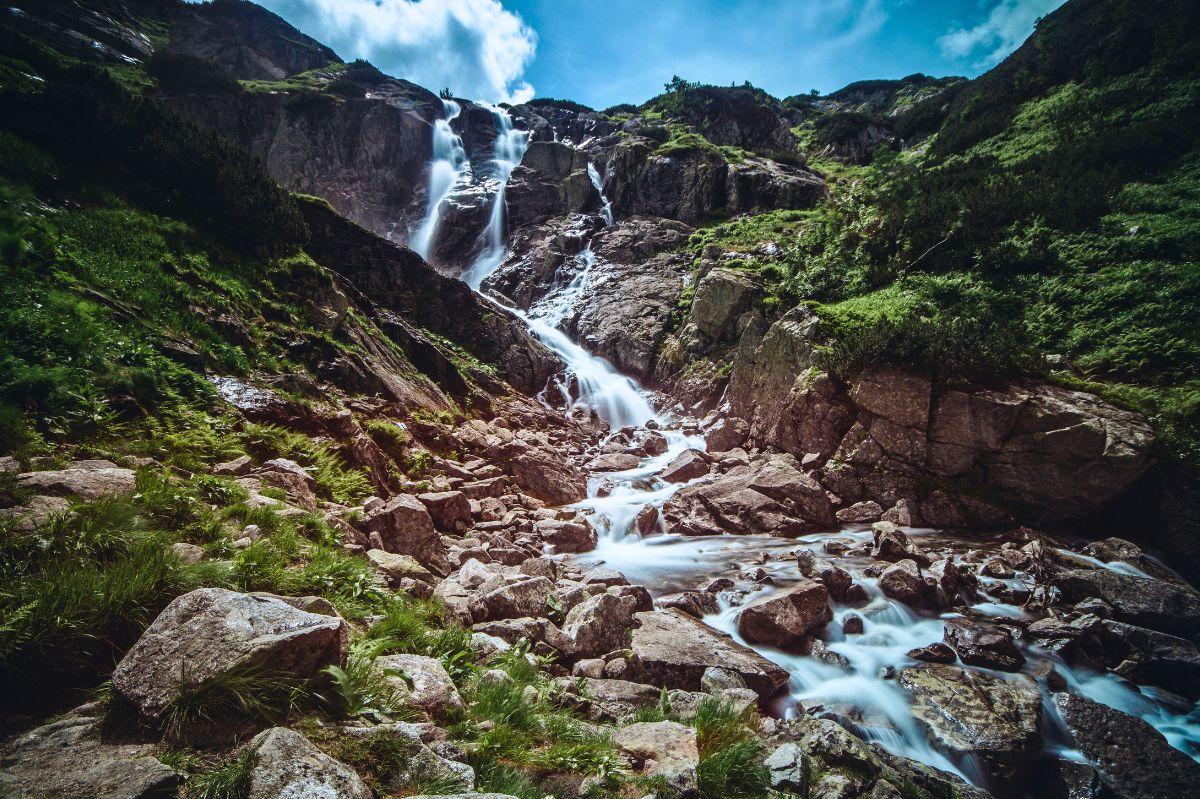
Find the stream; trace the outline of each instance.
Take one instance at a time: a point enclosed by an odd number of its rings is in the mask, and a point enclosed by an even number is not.
[[[568,558],[587,566],[603,563],[649,589],[658,601],[718,577],[729,578],[734,586],[718,594],[720,610],[703,621],[743,643],[734,620],[743,606],[783,593],[802,579],[793,553],[802,546],[825,558],[823,547],[833,540],[850,548],[872,539],[870,525],[851,525],[793,539],[726,535],[698,538],[663,533],[641,538],[634,520],[647,503],[660,508],[685,484],[666,483],[656,476],[684,450],[706,446],[695,421],[661,411],[657,398],[570,339],[560,328],[595,272],[595,259],[589,242],[548,294],[526,311],[507,308],[526,322],[532,333],[567,364],[569,379],[546,389],[561,393],[554,405],[596,413],[617,436],[622,428],[651,427],[666,436],[668,449],[625,471],[591,475],[588,498],[572,506],[585,514],[600,536],[596,550]],[[837,663],[760,646],[752,647],[790,673],[788,688],[767,709],[782,719],[801,713],[824,713],[891,751],[959,775],[980,786],[984,781],[968,761],[953,762],[934,747],[912,713],[910,696],[892,677],[895,671],[918,663],[906,655],[910,650],[943,640],[943,620],[965,615],[983,623],[1026,616],[1018,600],[1034,583],[1033,577],[1018,570],[1011,579],[979,578],[979,601],[967,607],[922,615],[886,597],[869,571],[873,558],[840,556],[835,560],[866,591],[866,600],[854,605],[833,601],[834,618],[821,635],[828,649],[845,660]],[[1147,720],[1174,746],[1200,761],[1200,709],[1176,697],[1128,682],[1111,673],[1072,668],[1052,653],[1023,640],[1018,643],[1027,661],[1021,671],[1037,678],[1055,668],[1073,692]],[[515,128],[506,110],[494,108],[497,130],[492,176],[498,183],[487,227],[481,234],[480,256],[463,272],[463,280],[476,290],[505,258],[504,187],[528,144],[528,133]],[[449,126],[458,105],[447,101],[445,125],[435,126],[435,162],[431,166],[429,215],[412,240],[427,251],[436,230],[440,205],[461,175],[466,159]],[[904,533],[927,552],[937,551],[961,563],[970,550],[999,551],[1001,538],[973,537],[970,542],[929,529],[904,528]],[[1043,692],[1042,736],[1046,755],[1081,761],[1047,693]],[[599,194],[604,225],[614,221],[598,170],[589,163],[589,176]],[[842,622],[852,614],[862,618],[862,633],[844,634]],[[1139,571],[1128,564],[1095,562],[1094,566],[1132,573]]]

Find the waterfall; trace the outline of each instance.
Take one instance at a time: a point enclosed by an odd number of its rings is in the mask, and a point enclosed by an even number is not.
[[[448,99],[443,99],[443,118],[435,121],[433,129],[433,157],[431,161],[428,191],[428,205],[425,217],[409,242],[410,248],[428,260],[436,230],[441,217],[441,206],[461,178],[471,168],[461,138],[452,131],[451,123],[461,112],[460,104]]]
[[[600,213],[607,226],[613,226],[614,220],[611,201],[604,194],[601,176],[595,166],[589,161],[587,169],[589,177],[599,196],[602,204]]]
[[[497,133],[493,146],[492,174],[498,184],[488,223],[482,236],[483,244],[480,253],[470,267],[463,273],[462,280],[477,291],[482,281],[497,269],[505,256],[504,226],[505,218],[505,191],[512,172],[520,162],[528,145],[530,133],[514,128],[512,117],[505,108],[493,107],[492,112],[496,123]]]

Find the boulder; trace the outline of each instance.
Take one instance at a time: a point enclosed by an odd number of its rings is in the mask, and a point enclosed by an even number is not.
[[[365,516],[363,524],[366,531],[379,548],[397,554],[410,555],[435,574],[443,577],[449,570],[448,552],[436,530],[432,517],[423,503],[414,496],[402,494],[394,497]]]
[[[633,678],[659,687],[699,690],[704,671],[712,666],[738,673],[750,688],[754,690],[764,699],[772,695],[788,681],[788,672],[752,650],[679,611],[645,611],[634,615],[635,625],[629,646],[633,656],[631,668]]]
[[[1059,693],[1054,695],[1054,705],[1082,754],[1094,765],[1106,786],[1118,797],[1180,797],[1193,795],[1200,784],[1200,764],[1183,752],[1171,746],[1160,732],[1143,720],[1074,694]]]
[[[837,511],[836,517],[839,522],[846,523],[872,523],[880,520],[883,510],[879,504],[872,500],[865,500],[853,504]]]
[[[1043,700],[1034,680],[1026,675],[1001,676],[939,664],[924,664],[898,671],[898,683],[913,695],[912,714],[927,730],[934,744],[962,762],[973,761],[987,778],[989,788],[999,799],[1018,799],[1023,796],[1041,746],[1039,731]]]
[[[456,755],[447,754],[447,750],[432,740],[428,746],[423,738],[423,733],[427,738],[429,725],[400,722],[391,722],[368,727],[344,726],[337,729],[340,735],[363,742],[366,746],[378,745],[389,752],[387,786],[390,791],[404,791],[416,784],[427,785],[434,780],[442,786],[441,790],[453,790],[472,791],[475,781],[474,769],[467,764],[450,758]]]
[[[602,454],[597,457],[587,464],[589,470],[593,472],[618,472],[637,468],[643,460],[636,455],[618,452]]]
[[[350,767],[325,754],[298,732],[284,727],[276,727],[264,731],[255,737],[250,744],[255,753],[255,764],[249,776],[247,799],[371,799],[374,793]]]
[[[538,576],[519,580],[503,585],[470,600],[471,612],[475,622],[526,617],[543,617],[548,610],[547,599],[554,591],[554,583],[544,577]]]
[[[872,525],[873,541],[872,557],[883,561],[896,562],[907,559],[915,561],[922,568],[928,567],[931,561],[915,544],[911,542],[895,523],[888,521],[879,521]]]
[[[378,549],[372,549],[367,552],[368,563],[387,578],[390,584],[396,584],[405,577],[433,584],[437,581],[433,574],[421,565],[417,560],[410,556],[393,553]]]
[[[275,597],[243,594],[218,588],[205,588],[190,592],[171,601],[118,664],[112,676],[113,687],[151,720],[160,720],[185,690],[196,690],[222,675],[244,668],[264,668],[272,672],[308,678],[326,666],[345,663],[349,628],[341,618],[302,611]]]
[[[509,462],[509,467],[517,484],[529,494],[552,505],[564,505],[580,501],[587,497],[587,481],[584,473],[564,462],[560,456],[542,451],[530,451],[515,456]]]
[[[1025,660],[1006,628],[983,625],[963,618],[945,620],[944,627],[944,641],[954,649],[963,663],[1011,672],[1019,671]]]
[[[801,574],[810,579],[820,582],[828,589],[830,596],[836,599],[843,599],[853,582],[852,576],[846,571],[826,560],[815,555],[811,550],[801,549],[796,552],[797,564]]]
[[[674,483],[682,483],[707,475],[709,470],[708,459],[703,453],[693,449],[688,449],[681,452],[661,474],[661,478],[667,482]]]
[[[632,622],[633,612],[633,602],[625,601],[610,593],[602,593],[584,600],[568,612],[561,626],[561,638],[554,636],[549,642],[571,659],[597,657],[622,648],[625,644],[627,630]]]
[[[712,341],[719,342],[732,338],[736,332],[736,323],[739,317],[753,306],[763,296],[761,281],[756,274],[744,271],[718,267],[712,269],[697,282],[688,320],[702,334]]]
[[[1065,600],[1074,603],[1093,597],[1101,599],[1113,608],[1115,620],[1175,634],[1181,632],[1190,634],[1200,630],[1200,594],[1185,586],[1160,580],[1124,574],[1106,569],[1078,569],[1064,572],[1055,578],[1054,583],[1061,591]]]
[[[471,510],[469,500],[462,491],[445,491],[420,494],[416,497],[427,509],[437,529],[444,532],[458,532],[470,526],[472,521]]]
[[[907,657],[920,661],[932,663],[950,664],[955,662],[957,658],[956,652],[944,643],[936,642],[925,646],[912,649],[906,653]]]
[[[658,529],[660,521],[660,514],[658,508],[650,504],[645,504],[635,518],[635,525],[640,535],[644,537],[653,533]]]
[[[385,674],[390,685],[403,695],[406,702],[419,708],[434,718],[444,718],[460,711],[464,708],[463,702],[454,684],[441,662],[436,658],[412,654],[384,655],[375,659],[374,668]]]
[[[1158,682],[1166,687],[1195,686],[1200,677],[1200,651],[1192,641],[1149,629],[1105,619],[1101,624],[1106,647],[1120,658],[1137,660],[1150,680]]]
[[[697,789],[696,769],[699,762],[696,729],[671,721],[635,723],[618,729],[612,734],[612,743],[619,751],[630,759],[635,770],[647,776],[663,779],[671,789],[683,797],[695,796]]]
[[[832,619],[833,615],[828,603],[829,592],[823,584],[810,580],[804,580],[783,595],[746,607],[737,616],[737,628],[743,638],[750,643],[779,647],[788,647],[796,644],[807,635],[823,627]]]
[[[808,796],[809,759],[797,743],[786,743],[775,749],[764,761],[764,765],[769,771],[771,787],[776,790],[802,796]]]
[[[749,425],[745,420],[735,416],[726,416],[721,418],[705,432],[706,449],[710,453],[725,453],[740,447],[745,443],[749,433]]]
[[[156,746],[144,743],[114,744],[102,742],[99,719],[73,714],[23,733],[0,748],[0,795],[36,799],[146,799],[170,795],[182,781],[181,775],[154,757]]]
[[[17,476],[20,487],[36,494],[63,497],[77,497],[84,500],[95,500],[105,496],[129,496],[136,490],[135,471],[118,467],[109,461],[77,461],[70,464],[67,469],[23,473]]]
[[[546,543],[551,544],[557,553],[578,553],[592,551],[598,543],[598,537],[594,528],[586,522],[564,522],[548,520],[543,520],[536,523],[536,529]]]
[[[879,577],[878,586],[886,596],[913,607],[922,608],[933,608],[937,606],[936,590],[924,580],[917,565],[913,560],[904,559],[886,568]]]

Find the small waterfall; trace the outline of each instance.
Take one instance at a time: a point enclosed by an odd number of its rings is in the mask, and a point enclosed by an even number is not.
[[[409,242],[410,247],[424,258],[428,259],[441,215],[442,204],[465,173],[469,171],[470,167],[462,140],[452,129],[451,123],[461,112],[461,106],[453,100],[443,99],[443,118],[436,121],[433,128],[433,157],[431,161],[428,191],[428,205],[425,218]]]
[[[613,226],[614,220],[611,201],[604,194],[601,176],[595,166],[589,161],[587,169],[589,177],[599,196],[602,204],[600,213],[607,226]]]
[[[488,224],[483,234],[483,248],[471,266],[463,273],[462,280],[477,291],[483,280],[497,269],[505,256],[504,226],[505,218],[505,191],[512,172],[520,162],[529,143],[529,133],[514,128],[512,117],[505,108],[493,107],[492,112],[496,123],[497,133],[493,146],[493,176],[499,184],[493,202]]]

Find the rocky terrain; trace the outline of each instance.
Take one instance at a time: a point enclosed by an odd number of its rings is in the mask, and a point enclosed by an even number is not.
[[[1018,373],[956,371],[950,344],[931,365],[876,310],[903,311],[917,288],[874,285],[866,295],[825,294],[810,239],[848,209],[887,158],[914,159],[967,135],[950,123],[986,77],[865,81],[825,97],[774,98],[753,87],[704,87],[678,80],[658,99],[599,112],[555,100],[502,108],[436,94],[337,54],[251,2],[77,1],[6,8],[2,19],[0,206],[10,298],[0,375],[0,671],[6,678],[0,759],[2,796],[228,799],[416,797],[802,797],[1181,797],[1200,786],[1200,605],[1186,428],[1114,392],[1056,353]],[[1051,18],[1104,27],[1115,4],[1075,0]],[[440,167],[453,173],[440,203],[430,175]],[[885,360],[864,358],[882,340],[896,347]],[[1054,21],[1034,35],[1052,46]]]

